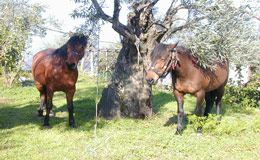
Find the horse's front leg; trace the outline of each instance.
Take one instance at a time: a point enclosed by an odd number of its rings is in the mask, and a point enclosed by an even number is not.
[[[73,116],[74,111],[72,110],[74,110],[73,105],[73,97],[75,92],[75,88],[73,89],[72,89],[66,92],[67,105],[69,114],[69,125],[74,128],[77,128],[77,125],[75,124],[74,115]]]
[[[176,90],[174,90],[174,95],[177,102],[178,108],[177,107],[178,120],[178,124],[176,134],[180,134],[182,132],[183,128],[183,123],[182,125],[184,113],[183,106],[184,100],[183,102],[184,94]]]
[[[200,117],[202,116],[202,108],[203,110],[202,105],[205,97],[205,93],[204,91],[200,91],[196,93],[197,101],[197,105],[195,110],[195,114]],[[202,133],[202,128],[201,126],[197,128],[197,133]]]
[[[44,127],[49,127],[49,116],[53,106],[52,101],[54,92],[52,91],[54,90],[48,89],[47,90],[47,98],[46,111],[46,115],[44,119]]]

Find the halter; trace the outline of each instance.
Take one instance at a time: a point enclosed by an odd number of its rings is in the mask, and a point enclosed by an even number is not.
[[[164,67],[163,65],[163,70],[156,69],[156,68],[152,66],[149,70],[150,70],[154,72],[161,78],[165,78],[169,72],[171,67],[172,67],[173,70],[175,70],[178,63],[178,60],[176,54],[176,50],[174,49],[170,52],[169,57],[167,63],[165,63]],[[175,55],[172,54],[174,53]]]
[[[82,54],[74,51],[72,51],[68,53],[73,54],[75,54],[79,56]]]

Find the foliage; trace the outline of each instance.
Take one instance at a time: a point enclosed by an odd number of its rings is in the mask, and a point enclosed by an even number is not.
[[[30,43],[30,35],[37,34],[44,35],[45,31],[42,26],[43,26],[45,21],[42,17],[41,14],[44,10],[43,6],[36,4],[30,4],[29,1],[20,0],[16,1],[10,0],[4,0],[0,2],[0,32],[0,63],[2,70],[2,74],[4,78],[5,84],[9,87],[13,85],[14,80],[18,78],[23,62],[23,57],[22,52],[28,47]]]
[[[101,25],[105,22],[102,21],[97,17],[95,15],[96,12],[95,9],[90,1],[91,0],[74,0],[76,4],[77,3],[82,3],[85,5],[82,5],[75,9],[71,14],[72,17],[75,18],[83,18],[85,19],[85,23],[81,25],[81,26],[77,28],[77,32],[79,33],[83,33],[84,35],[88,35],[90,40],[88,43],[88,44],[90,47],[98,45],[97,43],[98,43],[100,29]],[[104,2],[103,0],[99,3],[103,6]]]
[[[189,122],[193,128],[196,133],[198,127],[202,127],[203,129],[204,134],[205,132],[209,133],[207,132],[213,132],[211,131],[215,132],[216,129],[219,122],[218,119],[221,117],[213,114],[208,114],[210,115],[206,118],[207,117],[199,117],[195,115],[190,115],[187,117]]]
[[[259,52],[260,40],[259,42],[260,34],[259,29],[260,21],[256,20],[249,12],[252,12],[252,8],[256,8],[256,10],[260,8],[259,4],[255,1],[252,3],[249,2],[245,4],[240,3],[239,7],[235,7],[232,0],[209,1],[203,0],[198,0],[200,1],[195,1],[193,5],[197,7],[192,8],[188,18],[192,19],[195,17],[201,17],[201,20],[193,23],[187,28],[180,33],[180,37],[184,39],[184,45],[185,45],[192,50],[194,55],[198,57],[199,61],[198,63],[205,68],[209,68],[214,69],[216,62],[222,62],[228,59],[235,64],[250,65],[248,64],[259,66],[260,56]],[[245,13],[246,9],[250,11]]]
[[[35,86],[20,87],[12,88],[0,88],[0,159],[98,159],[201,159],[259,159],[260,145],[260,121],[259,117],[260,111],[258,108],[250,108],[253,110],[249,114],[243,110],[236,110],[235,107],[224,101],[221,121],[217,122],[215,115],[211,115],[203,126],[203,135],[197,135],[194,129],[193,123],[188,123],[184,115],[184,125],[186,126],[182,135],[174,135],[176,130],[177,110],[176,103],[171,92],[154,91],[154,104],[157,108],[156,113],[151,119],[142,120],[130,119],[126,119],[107,120],[98,118],[97,133],[96,139],[94,132],[96,87],[95,80],[80,74],[77,86],[77,90],[74,97],[74,102],[75,120],[78,125],[77,129],[70,128],[67,121],[68,115],[66,105],[65,94],[61,92],[55,93],[54,100],[54,110],[55,116],[50,119],[51,126],[50,130],[42,128],[43,118],[37,118],[37,108],[40,102],[39,94]],[[185,113],[189,115],[194,111],[196,99],[190,96],[185,96],[185,103],[184,105]],[[102,83],[98,88],[102,89],[104,85]],[[100,97],[102,92],[98,92]]]
[[[242,105],[244,107],[255,107],[260,108],[260,75],[259,75],[252,78],[251,81],[246,84],[238,86],[233,85],[236,83],[232,82],[226,87],[226,93],[228,94],[229,100],[232,104],[238,105]]]

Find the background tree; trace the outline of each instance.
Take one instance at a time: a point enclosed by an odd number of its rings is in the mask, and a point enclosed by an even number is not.
[[[19,0],[15,1],[11,0],[4,0],[0,2],[0,46],[0,64],[5,85],[8,87],[12,86],[14,82],[18,77],[22,67],[23,63],[23,57],[22,52],[28,47],[30,43],[30,35],[37,34],[44,35],[45,31],[43,27],[45,23],[45,19],[42,18],[41,14],[44,10],[43,6],[36,4],[30,4],[29,1]]]
[[[122,47],[120,43],[117,43],[110,45],[102,50],[101,48],[101,52],[99,54],[99,72],[101,72],[106,75],[104,76],[108,76],[110,77],[115,67],[117,57],[118,57],[119,52]]]
[[[77,0],[75,1],[83,4],[76,12],[83,17],[85,17],[86,21],[92,21],[96,23],[99,19],[112,24],[112,28],[122,36],[121,40],[122,48],[118,57],[113,76],[111,81],[104,90],[99,105],[99,115],[108,118],[113,118],[123,116],[142,118],[146,116],[151,116],[152,112],[152,95],[151,88],[147,83],[145,79],[145,70],[149,65],[147,56],[153,48],[154,41],[163,42],[185,28],[189,28],[189,35],[196,36],[202,40],[208,38],[206,33],[203,33],[203,29],[206,28],[216,34],[213,34],[208,44],[212,44],[208,47],[215,53],[207,52],[203,52],[203,50],[196,50],[194,46],[188,45],[194,51],[200,51],[195,53],[200,59],[201,65],[205,67],[209,67],[217,61],[221,61],[226,59],[226,55],[232,55],[227,48],[216,44],[221,43],[225,40],[226,35],[221,35],[226,26],[222,27],[220,21],[217,22],[218,18],[223,16],[229,9],[229,7],[222,7],[222,5],[228,6],[231,2],[217,1],[211,1],[201,0],[197,1],[189,0],[176,0],[168,1],[169,7],[165,14],[157,15],[156,5],[159,0],[140,0],[136,1],[130,0],[114,0],[114,8],[113,15],[108,15],[103,11],[104,1],[91,0]],[[121,2],[125,3],[129,9],[127,20],[127,24],[125,25],[119,21],[119,17],[121,6]],[[231,11],[237,11],[237,13],[229,14],[229,21],[235,14],[236,16],[232,23],[238,23],[239,17],[239,12],[243,13],[240,9]],[[177,14],[182,10],[186,10],[187,16],[182,18]],[[207,44],[200,44],[204,41],[200,41],[196,44],[197,48],[207,46]],[[229,48],[228,40],[222,43]],[[190,32],[194,28],[200,32]],[[188,41],[187,37],[183,37],[184,41]],[[214,18],[214,12],[218,13]],[[230,22],[226,25],[232,25]],[[216,48],[214,50],[212,46]]]

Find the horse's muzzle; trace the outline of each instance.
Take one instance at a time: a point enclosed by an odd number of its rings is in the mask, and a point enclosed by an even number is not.
[[[153,85],[154,83],[154,79],[152,78],[148,79],[147,78],[147,82],[149,85]]]
[[[150,85],[156,85],[158,81],[158,79],[156,80],[153,78],[149,78],[148,80],[147,78],[147,83]]]
[[[70,63],[66,62],[65,63],[69,70],[73,70],[77,69],[77,64],[73,62],[69,64]]]

